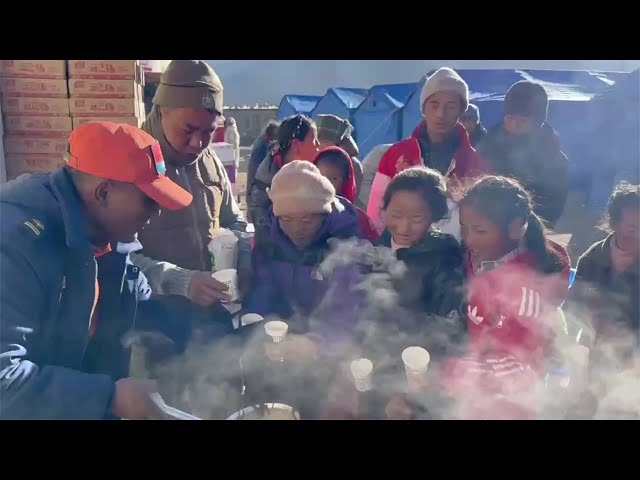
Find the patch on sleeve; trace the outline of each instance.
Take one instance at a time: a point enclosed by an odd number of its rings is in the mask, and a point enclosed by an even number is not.
[[[42,222],[36,219],[32,219],[27,221],[26,222],[25,220],[24,225],[28,228],[37,236],[39,236],[45,229],[45,228]]]

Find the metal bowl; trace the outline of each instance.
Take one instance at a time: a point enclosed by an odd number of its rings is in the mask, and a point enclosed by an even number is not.
[[[227,420],[300,420],[300,414],[291,406],[279,403],[263,403],[265,404],[256,405],[247,407],[231,415]]]

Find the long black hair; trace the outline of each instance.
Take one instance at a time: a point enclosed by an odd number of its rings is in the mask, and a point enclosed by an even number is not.
[[[281,156],[284,158],[291,147],[293,140],[298,140],[303,141],[309,132],[315,125],[312,119],[302,114],[297,114],[282,121],[278,128],[275,144],[275,149],[280,152]]]
[[[478,180],[470,186],[464,192],[459,203],[460,207],[467,205],[472,207],[484,215],[492,222],[507,232],[509,226],[513,220],[520,219],[527,224],[524,240],[526,248],[535,255],[538,269],[544,273],[552,273],[560,271],[564,268],[564,261],[551,245],[546,236],[544,224],[538,215],[534,212],[532,197],[518,181],[507,177],[495,176],[487,176]]]

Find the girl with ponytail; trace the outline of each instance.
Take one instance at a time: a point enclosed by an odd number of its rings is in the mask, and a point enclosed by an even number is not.
[[[535,418],[539,410],[535,393],[553,358],[555,333],[558,325],[558,308],[567,294],[570,263],[565,249],[546,238],[543,224],[534,211],[530,194],[515,180],[504,177],[489,176],[476,181],[462,195],[459,205],[461,233],[466,252],[467,300],[467,323],[469,334],[468,357],[450,362],[445,368],[448,389],[463,403],[463,416],[467,418]],[[466,397],[476,399],[475,403],[465,404]]]

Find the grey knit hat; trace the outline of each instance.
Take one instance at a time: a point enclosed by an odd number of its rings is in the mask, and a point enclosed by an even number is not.
[[[173,60],[161,76],[160,82],[153,100],[154,105],[169,107],[175,107],[202,108],[216,111],[221,115],[223,111],[223,87],[219,78],[212,68],[205,62],[201,60]]]

